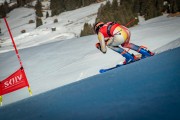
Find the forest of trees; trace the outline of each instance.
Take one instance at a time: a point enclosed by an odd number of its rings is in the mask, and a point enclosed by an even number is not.
[[[58,15],[62,12],[76,9],[82,7],[89,5],[98,1],[100,0],[52,0],[50,1],[51,5],[50,3],[51,14],[52,16],[57,15]]]
[[[17,0],[17,3],[18,7],[26,5],[28,3],[32,2],[34,0]]]
[[[162,15],[163,12],[172,13],[174,13],[180,11],[180,0],[120,0],[120,2],[119,4],[119,0],[113,0],[113,2],[107,1],[105,5],[102,4],[98,11],[96,21],[97,22],[101,21],[106,22],[112,21],[117,22],[123,25],[125,25],[131,20],[139,15],[144,16],[145,20],[156,17]],[[81,30],[81,32],[80,36],[82,36],[94,34],[93,27],[93,26],[85,22],[83,30]],[[138,20],[137,20],[126,27],[130,27],[137,24],[138,22]],[[89,31],[90,29],[91,31],[91,32]]]
[[[0,18],[6,17],[6,14],[10,12],[12,10],[17,7],[17,4],[14,5],[9,7],[8,3],[7,2],[6,0],[4,3],[0,5]]]
[[[85,29],[81,30],[80,36],[83,36],[90,35],[94,34],[93,27],[91,24],[86,23],[84,24],[84,28]]]
[[[89,5],[93,3],[99,2],[100,1],[104,1],[102,0],[50,0],[50,7],[52,14],[51,12],[51,16],[58,15],[62,12],[76,9],[82,7]],[[30,5],[27,3],[31,3],[35,0],[16,0],[16,4],[15,4],[12,6],[8,6],[7,0],[6,2],[5,0],[4,4],[0,5],[0,18],[1,18],[5,17],[7,13],[8,13],[15,8],[20,7],[26,5]],[[41,1],[43,0],[39,0]],[[11,3],[11,0],[10,1]]]
[[[10,12],[12,10],[18,7],[20,7],[26,5],[26,4],[31,2],[34,0],[17,0],[16,4],[14,4],[10,6],[9,5],[6,0],[5,0],[3,4],[0,5],[0,18],[6,17],[6,14]],[[11,3],[11,0],[10,1]]]
[[[107,1],[105,5],[102,4],[99,9],[97,15],[96,21],[94,22],[103,21],[103,22],[114,21],[120,23],[120,24],[125,25],[131,20],[139,15],[144,16],[145,20],[162,15],[163,12],[170,13],[175,13],[179,11],[180,11],[180,0],[113,0],[112,3],[108,0],[106,0]],[[92,3],[96,3],[101,1],[105,1],[105,0],[50,0],[50,2],[51,16],[58,15],[62,12],[72,10],[92,4]],[[17,3],[10,7],[6,1],[2,4],[0,6],[0,18],[6,17],[6,14],[15,8],[27,5],[33,1],[34,0],[17,0]],[[37,2],[35,6],[36,14],[36,27],[42,25],[42,19],[41,21],[42,13],[42,8],[41,1],[43,0],[37,0]],[[93,25],[86,23],[85,24],[80,36],[91,35],[89,34],[94,34],[93,27]],[[126,27],[130,27],[137,24],[139,20],[136,20],[136,21]],[[49,13],[46,13],[46,17],[49,17]]]

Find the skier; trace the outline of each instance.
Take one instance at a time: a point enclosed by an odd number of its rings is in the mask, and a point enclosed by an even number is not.
[[[125,62],[124,60],[123,64],[127,64],[131,62],[136,61],[138,58],[124,49],[120,47],[120,45],[125,48],[128,48],[138,52],[138,53],[142,54],[142,56],[141,58],[149,57],[154,55],[154,53],[146,49],[146,47],[140,46],[138,46],[134,44],[129,42],[130,41],[130,37],[131,33],[130,33],[129,29],[124,26],[114,22],[102,23],[104,22],[98,22],[94,25],[94,29],[98,36],[99,43],[96,43],[96,48],[98,48],[101,52],[106,53],[107,49],[106,46],[113,50],[113,51],[117,52],[123,56],[124,58],[125,56]]]

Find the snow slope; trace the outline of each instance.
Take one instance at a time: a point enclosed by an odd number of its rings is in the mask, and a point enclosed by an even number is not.
[[[91,23],[93,24],[97,15],[96,14],[98,10],[99,6],[103,3],[96,3],[98,4],[93,4],[86,7],[85,7],[71,11],[69,11],[62,13],[58,16],[51,17],[47,18],[44,17],[42,18],[43,22],[43,26],[36,28],[36,24],[35,23],[29,24],[29,20],[34,20],[35,22],[35,13],[34,9],[24,8],[18,8],[10,12],[7,19],[8,22],[12,31],[14,38],[19,49],[35,46],[42,44],[56,41],[60,41],[66,39],[75,38],[79,36],[81,29],[82,29],[85,22]],[[2,28],[2,33],[4,34],[0,36],[0,40],[1,44],[0,53],[5,52],[11,50],[13,50],[13,47],[9,38],[8,32],[4,23],[3,19],[0,19],[0,28]],[[26,33],[22,34],[21,31],[26,29]],[[58,19],[58,23],[54,23],[54,19]],[[53,28],[56,27],[56,31],[52,32],[52,28]],[[46,11],[45,10],[44,15],[45,16],[46,15]],[[52,12],[48,11],[50,15],[50,13]]]
[[[78,34],[83,25],[83,22],[87,21],[90,22],[94,21],[98,7],[101,3],[97,4],[94,4],[86,7],[71,11],[62,13],[61,15],[53,18],[48,18],[45,25],[34,30],[33,26],[29,26],[28,24],[24,24],[32,17],[33,20],[34,12],[25,8],[20,8],[13,11],[9,14],[8,23],[9,21],[18,49],[20,48],[19,52],[32,90],[34,96],[62,86],[75,82],[94,75],[98,74],[99,69],[108,67],[113,66],[125,59],[122,56],[108,49],[107,54],[104,54],[97,50],[94,45],[97,41],[97,35],[86,36],[88,37],[75,38],[75,34],[79,35]],[[131,42],[140,45],[144,45],[157,53],[178,47],[180,46],[180,17],[170,17],[162,16],[142,23],[130,29],[131,31]],[[4,26],[2,31],[3,35],[0,36],[3,41],[1,44],[2,46],[0,49],[0,80],[2,80],[14,72],[19,68],[19,64],[14,52],[10,50],[13,48],[5,27],[1,19],[1,25]],[[25,88],[9,94],[3,96],[3,104],[6,105],[20,100],[29,97],[28,93],[27,88]],[[28,32],[24,34],[19,34],[18,31],[25,28],[29,28]],[[58,17],[60,19],[60,23],[54,24],[53,25],[52,20]],[[58,28],[56,32],[52,32],[51,29],[54,25]],[[17,14],[18,9],[20,13],[22,9],[23,11],[21,15]],[[20,18],[25,18],[25,21],[20,21]],[[14,19],[10,16],[14,15]],[[27,12],[29,14],[23,14]]]
[[[57,88],[57,89],[32,97],[4,107],[0,108],[0,113],[1,119],[6,120],[54,120],[58,119],[67,120],[124,120],[179,120],[180,118],[179,114],[180,108],[180,68],[179,70],[180,62],[180,56],[178,55],[180,51],[180,47],[175,49],[174,49],[140,61],[113,70],[106,73],[94,76],[72,84]]]

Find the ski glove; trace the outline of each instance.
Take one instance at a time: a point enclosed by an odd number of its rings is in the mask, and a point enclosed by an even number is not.
[[[100,43],[96,43],[96,48],[100,50],[101,52],[105,54],[107,52],[103,52],[101,49],[101,47]]]
[[[100,50],[101,50],[101,48],[100,43],[96,43],[96,48]]]

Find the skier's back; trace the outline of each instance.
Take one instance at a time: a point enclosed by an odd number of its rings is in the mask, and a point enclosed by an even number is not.
[[[135,56],[119,46],[121,45],[123,47],[131,49],[138,52],[138,53],[142,54],[142,57],[148,57],[154,55],[154,53],[150,51],[145,49],[145,47],[136,45],[132,43],[130,43],[130,38],[131,34],[129,30],[129,29],[124,26],[114,22],[110,22],[106,23],[106,24],[102,22],[99,22],[95,24],[94,29],[98,36],[99,43],[96,43],[96,46],[101,52],[106,53],[107,49],[106,46],[113,50],[114,51],[120,53],[125,59],[124,64],[126,64],[130,62],[135,61]]]

